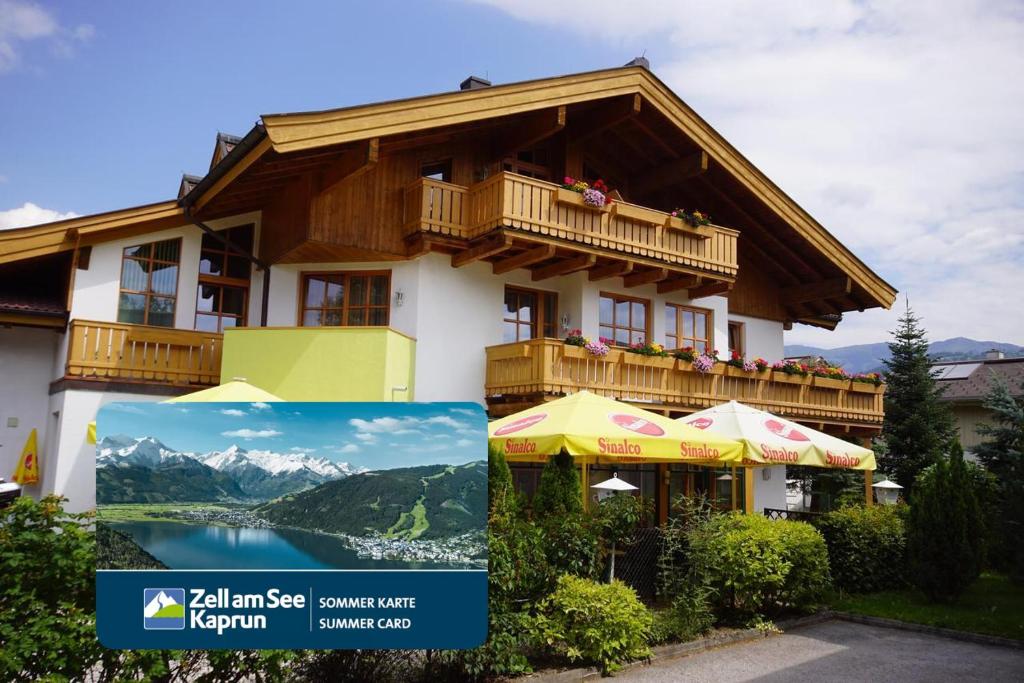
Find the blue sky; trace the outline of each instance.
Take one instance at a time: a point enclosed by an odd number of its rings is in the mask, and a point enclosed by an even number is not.
[[[0,229],[173,198],[182,172],[205,172],[216,131],[244,134],[261,114],[335,107],[454,89],[471,72],[499,83],[616,66],[645,51],[658,75],[752,161],[868,264],[908,296],[935,340],[959,335],[1024,344],[1021,307],[999,293],[1024,291],[1024,78],[1024,5],[1018,0],[951,0],[940,3],[893,3],[886,0],[835,0],[827,3],[682,0],[590,0],[585,4],[529,0],[440,0],[413,2],[50,3],[30,0],[0,0]],[[899,310],[849,314],[835,333],[796,325],[786,341],[831,346],[884,340]]]
[[[471,403],[405,404],[399,403],[114,403],[103,407],[97,418],[97,435],[99,440],[107,436],[155,437],[169,448],[187,452],[203,453],[222,450],[236,444],[247,450],[271,451],[284,454],[300,453],[372,469],[384,469],[430,464],[458,464],[485,459],[487,455],[486,419],[481,406]]]

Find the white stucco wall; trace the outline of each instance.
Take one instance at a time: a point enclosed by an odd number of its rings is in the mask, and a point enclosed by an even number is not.
[[[44,451],[49,441],[53,438],[48,409],[49,400],[48,391],[56,351],[62,335],[52,330],[16,327],[12,328],[0,328],[0,477],[9,481],[15,470],[23,448],[32,429],[37,429],[37,445],[40,452]],[[25,488],[25,494],[37,494],[43,487],[36,485]]]
[[[747,358],[762,357],[771,363],[784,358],[784,343],[783,338],[784,330],[782,322],[730,314],[727,320],[744,323],[744,330],[745,354]],[[722,348],[722,357],[725,358],[725,350],[727,346],[727,336],[726,343]]]
[[[751,469],[754,477],[754,506],[757,511],[761,511],[765,508],[787,509],[786,488],[786,467],[782,465]],[[770,479],[765,480],[765,472]]]

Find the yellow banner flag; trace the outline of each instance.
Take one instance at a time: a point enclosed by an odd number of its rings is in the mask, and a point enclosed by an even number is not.
[[[23,449],[19,463],[12,478],[14,482],[24,485],[37,483],[39,480],[39,470],[37,440],[37,430],[33,428],[29,436]]]

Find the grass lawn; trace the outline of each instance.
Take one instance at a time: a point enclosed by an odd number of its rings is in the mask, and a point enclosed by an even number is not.
[[[923,595],[912,589],[859,595],[834,596],[831,606],[836,610],[952,629],[1024,640],[1024,587],[1013,586],[1004,575],[984,574],[955,604],[930,604]]]

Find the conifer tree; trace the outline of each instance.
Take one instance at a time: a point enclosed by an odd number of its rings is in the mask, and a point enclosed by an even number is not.
[[[950,602],[959,597],[980,575],[984,553],[984,528],[980,509],[972,481],[968,474],[959,443],[955,441],[948,459],[942,458],[928,468],[918,477],[915,497],[911,506],[907,526],[907,551],[910,579],[931,601]]]
[[[893,476],[897,482],[905,487],[904,495],[912,500],[915,480],[924,468],[942,458],[949,448],[955,435],[955,428],[951,411],[941,400],[942,390],[937,384],[931,372],[926,333],[907,302],[906,312],[900,318],[898,327],[893,333],[893,340],[888,345],[892,357],[885,362],[886,391],[884,401],[885,417],[882,434],[887,446],[886,452],[880,459],[880,468]]]
[[[489,496],[489,507],[493,509],[497,502],[506,503],[514,506],[516,502],[511,473],[503,452],[498,448],[489,445],[488,452],[488,474]]]
[[[539,480],[537,489],[534,495],[532,508],[535,520],[548,515],[563,515],[567,513],[577,513],[582,511],[582,493],[578,470],[571,455],[563,450],[545,464]]]

